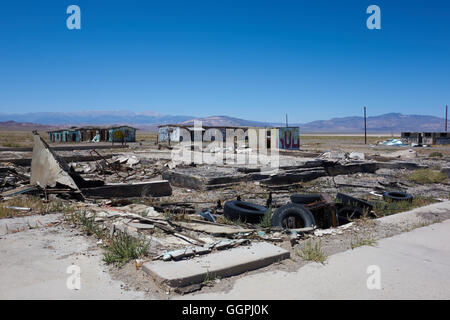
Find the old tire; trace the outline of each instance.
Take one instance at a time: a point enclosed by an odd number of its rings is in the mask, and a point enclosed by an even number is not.
[[[315,227],[315,220],[313,214],[307,208],[300,204],[293,203],[289,203],[277,209],[273,215],[271,222],[272,226],[275,226],[285,228],[296,228]]]
[[[322,200],[322,198],[320,194],[294,194],[290,196],[292,203],[303,204],[309,204],[318,201]]]
[[[253,223],[259,223],[264,216],[268,209],[266,207],[251,203],[237,200],[233,201],[227,201],[224,206],[224,213],[225,217],[231,220],[237,220],[239,219],[246,222]]]
[[[355,198],[345,194],[339,193],[338,193],[336,197],[336,200],[340,201],[344,206],[347,206],[357,208],[364,210],[366,210],[369,212],[373,209],[373,205],[369,202],[362,199]]]
[[[383,199],[386,201],[411,201],[413,200],[413,196],[410,194],[405,192],[397,191],[390,191],[383,193]]]

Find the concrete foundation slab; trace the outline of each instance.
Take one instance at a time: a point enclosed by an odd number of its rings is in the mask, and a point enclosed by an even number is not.
[[[345,175],[357,173],[374,173],[377,169],[377,164],[375,163],[371,163],[365,162],[367,163],[362,163],[343,165],[339,165],[329,166],[325,168],[329,176]]]
[[[267,266],[273,263],[289,258],[290,254],[287,250],[265,242],[252,243],[250,246],[243,246],[224,251],[216,252],[204,256],[198,257],[188,260],[164,262],[166,261],[158,261],[148,262],[143,265],[143,270],[150,275],[159,283],[175,287],[182,287],[203,282],[207,279],[228,277]]]
[[[91,188],[82,188],[83,194],[88,197],[113,198],[141,197],[150,196],[156,197],[169,196],[172,194],[172,189],[168,181],[164,180],[160,181],[153,181],[137,183],[127,184],[120,183],[116,184],[110,184],[99,187]]]
[[[208,186],[236,183],[244,181],[248,178],[245,174],[237,172],[238,171],[234,168],[205,166],[197,166],[199,167],[177,168],[176,169],[167,171],[162,174],[162,178],[169,181],[171,185],[201,190],[206,188]]]

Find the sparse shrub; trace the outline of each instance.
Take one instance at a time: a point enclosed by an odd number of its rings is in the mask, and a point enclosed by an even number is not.
[[[301,252],[296,251],[298,255],[305,260],[310,261],[314,261],[322,264],[326,261],[327,257],[327,255],[323,252],[321,244],[321,242],[319,241],[313,244],[311,240],[309,240],[304,243]]]
[[[2,142],[3,147],[8,147],[12,148],[21,147],[21,145],[17,143],[4,142],[3,144]]]
[[[412,172],[413,173],[407,175],[406,178],[410,181],[422,184],[427,184],[440,183],[446,180],[448,178],[447,177],[444,173],[430,169],[419,169]]]
[[[429,154],[429,157],[443,157],[443,154],[439,152],[431,152],[433,153]]]
[[[357,237],[354,242],[352,239],[351,246],[352,249],[363,246],[373,246],[376,244],[376,240],[374,238],[370,238],[360,239]]]
[[[146,255],[149,247],[149,243],[144,240],[140,239],[136,239],[125,233],[120,233],[111,240],[111,245],[107,248],[103,259],[105,263],[110,264],[114,264],[121,267],[131,260],[140,258]]]
[[[87,217],[87,216],[86,212],[82,212],[80,215],[80,222],[82,226],[83,230],[88,236],[92,235],[96,233],[96,227],[94,222],[95,220],[95,215],[92,215],[92,217]]]
[[[52,201],[45,203],[39,196],[21,195],[23,196],[18,196],[6,201],[3,201],[0,205],[0,218],[12,217],[19,216],[24,216],[32,214],[44,214],[57,212],[60,213],[68,213],[73,211],[74,207],[70,203],[66,203],[61,200]],[[8,208],[9,206],[23,207],[32,209],[29,211],[20,211]]]
[[[180,212],[174,212],[170,210],[166,210],[165,212],[164,210],[164,216],[166,220],[171,221],[186,221],[190,220],[190,218],[188,214],[184,211]]]
[[[272,222],[272,208],[270,207],[266,212],[263,217],[261,221],[258,225],[263,228],[270,228],[272,225],[271,220]]]
[[[232,225],[244,226],[246,224],[239,216],[239,219],[231,220],[224,216],[225,215],[221,215],[216,218],[216,222],[218,223]]]
[[[412,201],[372,201],[374,213],[378,216],[385,216],[405,211],[411,210],[415,208],[420,207],[431,204],[437,201],[431,197],[426,197],[418,196],[414,197]]]

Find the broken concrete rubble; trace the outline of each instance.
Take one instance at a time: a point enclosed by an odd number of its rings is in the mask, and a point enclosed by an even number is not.
[[[326,161],[313,162],[307,162],[303,165],[282,167],[275,174],[271,173],[262,173],[260,169],[221,167],[217,167],[213,170],[209,170],[209,167],[186,168],[178,168],[173,170],[169,170],[163,173],[163,178],[168,180],[173,185],[200,190],[210,189],[215,186],[220,187],[233,184],[244,181],[258,181],[263,184],[268,185],[276,185],[287,184],[310,181],[323,176],[345,175],[360,172],[365,172],[374,173],[377,168],[377,164],[373,162],[362,163],[340,164],[336,162]]]
[[[208,224],[197,222],[175,222],[171,222],[175,225],[186,229],[195,231],[200,232],[205,232],[210,234],[214,236],[229,236],[246,233],[255,231],[252,229],[240,228],[235,226],[216,224]]]
[[[195,255],[201,255],[210,253],[213,249],[219,250],[223,250],[235,247],[249,243],[251,241],[244,239],[237,240],[222,240],[202,246],[189,247],[181,249],[176,250],[168,251],[152,260],[157,260],[161,259],[164,261],[168,261],[173,260],[177,261],[185,258],[189,258]]]
[[[55,187],[57,183],[70,188],[79,192],[79,189],[75,182],[69,174],[69,166],[54,153],[43,139],[35,132],[34,139],[33,154],[31,168],[31,179],[30,183],[42,187],[40,188]]]
[[[358,152],[351,152],[348,157],[350,158],[348,159],[357,160],[365,160],[365,157],[364,153]]]
[[[415,150],[409,149],[407,150],[405,150],[395,151],[391,153],[387,153],[383,154],[382,155],[386,157],[396,158],[407,159],[413,159],[417,157],[417,153]]]
[[[130,166],[132,166],[140,162],[140,160],[135,156],[119,156],[119,157],[113,160],[113,161],[117,161],[121,164],[126,164]]]
[[[140,197],[153,196],[158,197],[171,195],[172,190],[168,181],[156,181],[126,184],[114,184],[104,185],[103,181],[89,181],[84,179],[72,170],[70,168],[65,161],[58,156],[36,132],[34,135],[34,142],[31,172],[31,183],[39,186],[44,189],[48,187],[56,187],[57,184],[68,187],[89,197],[114,198],[119,197]],[[118,162],[122,161],[132,165],[139,162],[136,157],[130,157],[128,158],[119,158]]]
[[[321,177],[328,176],[348,175],[358,173],[375,173],[379,168],[402,169],[412,170],[422,168],[427,168],[428,166],[410,162],[397,161],[393,162],[355,161],[353,162],[319,161],[307,161],[303,165],[291,166],[281,166],[276,173],[264,173],[258,168],[232,167],[216,167],[212,170],[209,166],[199,166],[195,168],[177,168],[173,170],[169,170],[163,173],[163,178],[169,181],[171,185],[199,190],[210,190],[216,188],[221,188],[243,182],[256,181],[264,185],[287,185],[300,182],[307,182]]]
[[[183,287],[194,284],[201,283],[207,279],[211,279],[227,277],[235,275],[255,269],[261,268],[276,262],[289,258],[290,255],[288,251],[274,245],[262,242],[253,243],[249,246],[241,246],[229,250],[216,252],[184,261],[172,261],[168,262],[162,261],[145,262],[142,267],[144,271],[153,277],[158,283],[167,285],[173,287]]]

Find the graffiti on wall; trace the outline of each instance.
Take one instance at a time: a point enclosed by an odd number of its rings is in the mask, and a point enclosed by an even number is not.
[[[282,149],[294,150],[296,149],[298,150],[300,146],[299,135],[299,128],[297,127],[287,127],[285,128],[279,128],[279,148]]]

